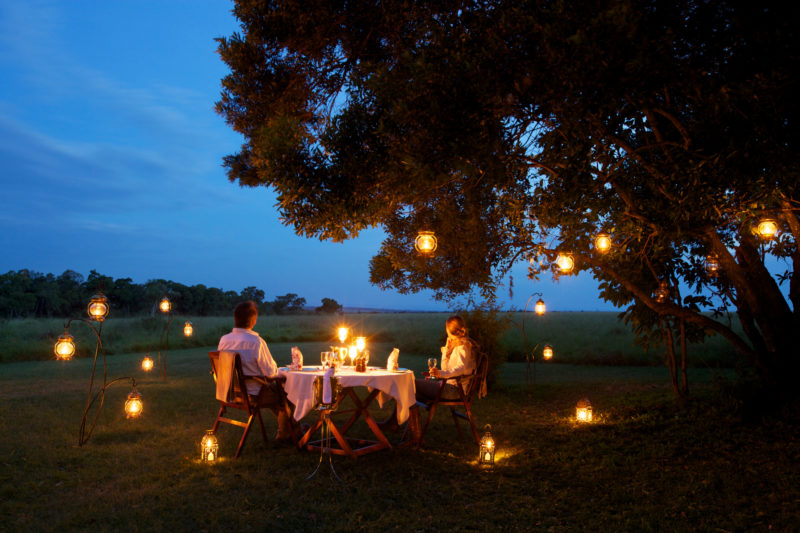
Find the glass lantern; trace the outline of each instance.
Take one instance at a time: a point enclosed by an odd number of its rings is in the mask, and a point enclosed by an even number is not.
[[[606,233],[600,233],[595,237],[594,244],[595,249],[600,253],[605,253],[609,251],[612,245],[612,241],[610,236]]]
[[[708,275],[714,277],[718,275],[721,267],[717,254],[711,254],[706,257],[704,264],[705,269]]]
[[[484,429],[486,431],[480,441],[478,462],[482,465],[493,465],[494,463],[496,449],[496,445],[491,432],[491,426],[487,424]]]
[[[550,344],[546,344],[543,349],[542,355],[545,360],[549,360],[553,357],[554,353],[552,346]]]
[[[165,296],[160,300],[159,305],[159,310],[163,313],[169,313],[171,310],[171,303],[167,296]]]
[[[592,407],[587,397],[585,397],[578,401],[576,408],[576,420],[579,422],[592,422]]]
[[[760,238],[764,240],[769,240],[773,239],[776,235],[778,231],[778,227],[777,223],[774,219],[770,218],[762,218],[759,222],[756,228],[756,231]]]
[[[575,265],[573,255],[564,253],[559,253],[556,259],[555,263],[561,272],[565,274],[569,273],[573,270]]]
[[[191,322],[190,321],[186,321],[183,330],[184,336],[189,337],[191,337],[193,333],[193,327]]]
[[[106,298],[101,292],[91,297],[90,302],[88,305],[87,310],[90,320],[100,322],[104,321],[109,313],[109,306]]]
[[[661,281],[658,288],[654,291],[654,297],[657,303],[664,303],[669,300],[670,293],[670,289],[669,284],[665,281]]]
[[[142,415],[143,405],[140,393],[136,390],[135,385],[132,390],[128,395],[125,404],[125,408],[126,418],[138,418]]]
[[[214,463],[218,458],[218,454],[219,446],[218,441],[213,430],[207,430],[201,441],[201,461],[207,463]]]
[[[141,368],[146,372],[148,372],[152,370],[154,366],[154,362],[150,355],[146,354],[142,361]]]
[[[540,316],[545,314],[546,310],[546,306],[544,301],[540,298],[536,303],[534,309],[535,313]]]
[[[432,254],[437,248],[438,242],[433,231],[420,231],[415,240],[415,249],[422,254]]]
[[[55,355],[58,360],[71,360],[74,354],[76,349],[73,336],[66,332],[59,336],[54,347],[54,351]]]

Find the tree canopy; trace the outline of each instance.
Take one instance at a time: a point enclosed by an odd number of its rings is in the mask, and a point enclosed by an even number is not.
[[[789,4],[686,0],[599,0],[583,3],[543,0],[523,1],[351,2],[238,0],[234,10],[242,30],[219,40],[219,53],[230,68],[216,109],[245,139],[240,151],[224,158],[230,179],[244,186],[270,186],[276,191],[280,216],[300,234],[336,241],[351,238],[367,227],[381,226],[388,235],[371,263],[371,282],[403,292],[429,288],[445,299],[477,288],[491,296],[499,280],[519,261],[529,261],[531,279],[562,273],[552,267],[558,253],[572,254],[576,271],[589,270],[600,283],[600,296],[621,308],[643,340],[656,339],[672,346],[674,332],[683,340],[714,332],[724,336],[773,382],[796,373],[800,325],[798,265],[798,79],[797,9]],[[415,253],[413,242],[419,230],[435,231],[440,246],[431,258]],[[752,229],[765,215],[775,220],[780,232],[771,241],[760,239]],[[603,231],[614,244],[605,254],[595,248],[593,239]],[[738,335],[730,326],[727,311],[738,313],[745,335]],[[707,260],[720,268],[706,269]]]

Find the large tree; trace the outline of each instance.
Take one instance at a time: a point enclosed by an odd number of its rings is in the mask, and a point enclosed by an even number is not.
[[[797,9],[786,3],[677,0],[517,1],[357,2],[238,0],[234,9],[242,31],[219,41],[219,53],[230,68],[217,109],[245,139],[240,151],[224,159],[230,179],[244,185],[274,187],[281,217],[301,234],[332,240],[348,239],[367,227],[382,226],[388,235],[371,264],[372,282],[406,292],[431,287],[443,299],[478,288],[489,295],[515,262],[530,261],[532,279],[550,271],[558,252],[573,254],[577,271],[588,270],[600,281],[600,296],[616,304],[643,337],[662,334],[670,349],[677,333],[682,341],[714,332],[727,338],[766,378],[788,391],[798,368],[800,281],[795,274],[798,261],[798,79]],[[412,240],[421,229],[436,231],[440,246],[432,258],[415,253]],[[780,231],[774,240],[760,240],[752,230],[763,215],[775,219]],[[605,255],[594,248],[593,239],[600,232],[610,233],[615,246]],[[738,313],[744,335],[731,328],[726,311]],[[703,266],[709,256],[721,266],[710,274]],[[669,292],[654,296],[662,282]]]

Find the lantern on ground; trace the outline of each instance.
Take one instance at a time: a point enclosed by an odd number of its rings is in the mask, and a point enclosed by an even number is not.
[[[164,313],[169,313],[171,309],[171,303],[167,296],[165,296],[160,300],[159,305],[159,310]]]
[[[189,337],[191,337],[193,333],[193,327],[191,322],[186,320],[183,331],[184,332],[184,336]]]
[[[612,245],[612,241],[610,236],[606,233],[600,233],[595,237],[594,244],[595,250],[602,254],[608,252]]]
[[[140,418],[143,408],[141,397],[134,385],[132,391],[128,394],[124,409],[125,407],[126,418]]]
[[[152,358],[151,358],[149,354],[148,354],[143,358],[141,366],[142,368],[145,372],[148,372],[152,370],[154,366],[154,362]]]
[[[415,249],[420,253],[424,255],[431,255],[437,248],[437,239],[433,231],[419,231],[418,235],[415,240]]]
[[[721,267],[717,254],[711,254],[706,257],[704,264],[704,267],[708,275],[712,277],[716,277],[719,273]]]
[[[587,397],[585,397],[578,401],[576,408],[576,420],[579,422],[592,422],[592,407]]]
[[[480,441],[479,450],[479,457],[478,462],[482,465],[493,465],[495,456],[496,448],[495,442],[491,433],[491,426],[487,424],[484,429],[486,431]]]
[[[654,297],[657,303],[665,303],[669,299],[670,293],[670,289],[669,284],[665,281],[661,281],[658,288],[654,291]]]
[[[545,302],[540,298],[536,303],[534,309],[534,310],[536,314],[541,316],[541,315],[545,314],[546,310]]]
[[[87,310],[90,320],[100,322],[104,321],[109,312],[109,306],[106,298],[101,292],[91,297],[90,302],[88,305]]]
[[[60,335],[55,343],[54,350],[55,355],[58,360],[69,360],[73,357],[75,350],[74,338],[69,333],[65,331],[64,334]]]
[[[574,268],[574,260],[571,254],[563,253],[559,253],[556,259],[555,263],[561,272],[565,274],[570,273]]]
[[[348,336],[349,332],[348,328],[346,327],[342,326],[337,329],[337,334],[338,338],[341,343],[344,343]]]
[[[207,430],[201,441],[201,461],[207,463],[214,463],[218,458],[218,452],[219,446],[218,441],[213,430]]]
[[[765,240],[769,240],[773,239],[776,235],[778,231],[778,227],[777,223],[774,219],[770,218],[762,218],[759,222],[756,228],[756,232],[761,239]]]
[[[553,357],[554,353],[552,346],[550,344],[546,344],[543,349],[542,355],[545,360],[549,360]]]

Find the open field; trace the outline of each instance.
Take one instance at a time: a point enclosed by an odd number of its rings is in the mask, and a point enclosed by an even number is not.
[[[538,356],[544,343],[551,343],[555,351],[555,360],[563,363],[633,365],[661,365],[664,359],[662,347],[647,353],[633,343],[633,336],[626,325],[619,322],[614,312],[553,312],[540,317],[528,312],[525,317],[526,346],[522,334],[522,313],[509,313],[510,326],[502,340],[512,360],[523,360],[525,351],[539,343]],[[448,313],[365,313],[340,316],[320,315],[261,316],[255,329],[270,342],[292,342],[300,344],[331,341],[337,325],[343,321],[368,337],[370,343],[382,342],[398,346],[402,352],[415,354],[436,353],[443,340],[443,325]],[[57,319],[21,319],[17,320],[0,320],[0,362],[51,359],[54,340],[64,331],[64,321]],[[154,351],[158,348],[159,338],[167,322],[164,316],[116,319],[112,317],[103,324],[104,345],[108,354]],[[188,340],[182,336],[182,328],[186,317],[175,317],[171,324],[169,340],[171,350],[212,345],[232,327],[232,317],[189,317],[194,326],[194,336]],[[728,343],[719,337],[711,337],[703,344],[689,346],[689,362],[691,366],[716,368],[734,366],[739,359]],[[80,356],[85,357],[93,354],[95,337],[86,325],[73,322],[69,332],[76,337]]]
[[[369,531],[522,530],[561,531],[795,531],[800,529],[800,428],[792,419],[754,426],[738,424],[712,383],[718,372],[700,368],[689,370],[694,399],[683,407],[675,402],[662,367],[620,367],[553,364],[539,365],[536,386],[524,386],[524,364],[510,362],[503,367],[503,384],[474,406],[478,426],[491,422],[498,445],[498,463],[492,470],[477,467],[475,443],[459,439],[446,412],[437,414],[422,451],[398,448],[355,459],[333,458],[344,486],[328,477],[327,470],[306,482],[320,456],[262,442],[257,432],[251,435],[239,460],[229,459],[236,444],[236,428],[227,426],[220,430],[222,462],[211,467],[197,462],[199,439],[213,421],[217,410],[205,347],[171,351],[166,382],[137,370],[141,354],[120,354],[109,358],[109,376],[135,375],[145,404],[142,420],[125,420],[121,406],[128,391],[125,385],[111,387],[92,439],[80,449],[76,444],[91,363],[88,359],[0,364],[0,502],[1,530],[305,531]],[[581,427],[574,422],[574,403],[584,395],[591,399],[598,421]],[[401,365],[422,371],[425,357],[401,353]],[[273,343],[271,348],[280,364],[288,362],[290,343]],[[275,432],[275,420],[265,411],[270,437]],[[388,352],[391,343],[375,345],[377,353]],[[305,353],[309,359],[321,345],[309,345]]]

